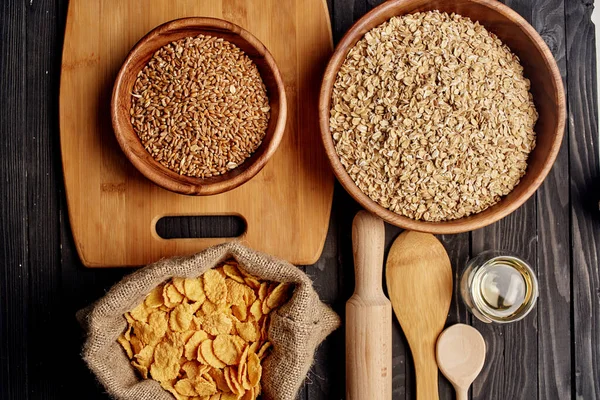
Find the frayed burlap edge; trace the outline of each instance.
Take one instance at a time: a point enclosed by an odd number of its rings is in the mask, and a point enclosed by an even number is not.
[[[336,313],[320,301],[309,278],[300,270],[288,262],[251,250],[234,241],[210,248],[191,257],[181,257],[161,260],[129,275],[110,289],[105,296],[90,306],[78,312],[77,316],[88,335],[83,348],[82,357],[99,381],[111,396],[119,400],[173,400],[172,395],[162,389],[156,381],[139,379],[124,352],[116,341],[127,325],[123,314],[139,304],[153,288],[172,277],[196,277],[230,257],[236,259],[246,271],[263,279],[295,283],[295,290],[289,302],[272,314],[268,335],[274,350],[263,362],[264,367],[262,380],[263,398],[269,400],[293,400],[297,393],[312,363],[316,347],[334,330],[340,325],[340,320]]]

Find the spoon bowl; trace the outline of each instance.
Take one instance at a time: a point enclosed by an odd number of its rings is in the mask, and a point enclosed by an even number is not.
[[[446,329],[439,337],[437,343],[436,351],[438,367],[447,379],[452,383],[457,393],[457,400],[464,400],[468,399],[468,389],[481,371],[485,361],[486,345],[484,339],[477,329],[465,324],[456,324]]]

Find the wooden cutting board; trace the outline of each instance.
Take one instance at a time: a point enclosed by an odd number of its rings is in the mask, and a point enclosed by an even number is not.
[[[327,232],[333,193],[333,177],[320,140],[317,107],[321,76],[333,48],[329,17],[325,0],[94,0],[70,0],[64,42],[60,95],[60,123],[62,159],[70,221],[76,246],[82,262],[88,267],[144,265],[164,257],[190,254],[232,238],[161,239],[156,232],[155,225],[162,216],[237,215],[245,220],[247,229],[240,239],[249,246],[297,264],[312,264],[320,257]],[[172,193],[158,187],[142,176],[123,155],[113,135],[109,111],[110,95],[116,74],[131,47],[151,29],[169,20],[189,16],[206,16],[222,18],[242,26],[262,41],[274,56],[285,82],[289,110],[286,132],[277,152],[262,171],[249,182],[227,193],[205,197],[191,197]]]

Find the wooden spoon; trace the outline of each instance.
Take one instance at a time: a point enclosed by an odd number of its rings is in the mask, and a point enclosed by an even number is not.
[[[382,276],[385,230],[383,221],[365,211],[361,211],[354,217],[352,232],[353,249],[355,269],[355,292],[346,305],[346,400],[391,400],[392,396],[392,312],[390,302],[384,294],[382,288]]]
[[[394,242],[389,252],[386,268],[386,276],[388,292],[395,314],[399,321],[409,344],[415,365],[417,393],[417,400],[438,400],[438,372],[435,353],[436,341],[444,326],[448,313],[452,295],[452,273],[450,261],[444,247],[433,235],[419,232],[405,231]]]
[[[439,337],[437,343],[437,360],[439,368],[446,378],[451,382],[455,389],[457,394],[457,400],[468,400],[468,389],[479,374],[484,364],[486,351],[486,345],[484,339],[477,329],[465,324],[456,324],[446,329]]]

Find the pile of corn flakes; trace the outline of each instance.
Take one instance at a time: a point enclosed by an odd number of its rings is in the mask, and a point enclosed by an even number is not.
[[[143,378],[156,380],[179,400],[228,400],[232,399],[255,400],[261,391],[260,381],[262,372],[261,360],[266,356],[271,345],[267,337],[270,313],[289,300],[292,288],[290,284],[262,281],[242,270],[235,261],[228,261],[215,268],[207,271],[199,278],[175,278],[157,287],[148,294],[143,302],[125,315],[129,328],[117,339]]]

